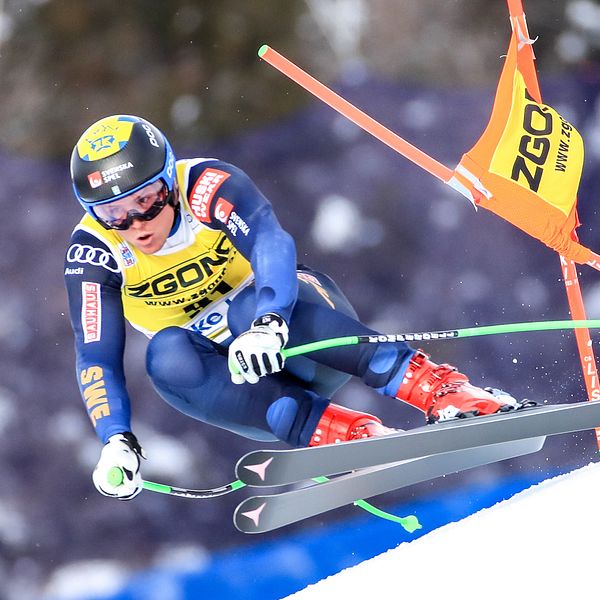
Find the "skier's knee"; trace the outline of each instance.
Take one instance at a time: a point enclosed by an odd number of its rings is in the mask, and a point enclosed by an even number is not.
[[[316,426],[329,401],[311,392],[306,392],[310,398],[306,401],[300,401],[289,396],[284,396],[275,401],[269,408],[266,416],[268,424],[271,430],[278,439],[292,446],[307,446]]]
[[[270,428],[278,439],[284,441],[288,441],[296,420],[298,413],[298,404],[296,399],[286,396],[275,401],[269,408],[267,412],[267,421]]]

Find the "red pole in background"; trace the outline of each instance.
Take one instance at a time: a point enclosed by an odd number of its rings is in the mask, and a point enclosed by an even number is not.
[[[527,27],[522,0],[507,0],[512,28],[519,41],[517,59],[519,66],[519,70],[524,76],[527,89],[532,96],[537,102],[541,103],[541,93],[534,61],[535,58]],[[589,330],[585,329],[577,329],[575,333],[576,342],[588,397],[588,401],[600,399],[600,387],[598,379],[597,366]],[[587,319],[575,262],[560,255],[560,263],[571,316],[573,320]],[[597,445],[600,452],[600,427],[595,429]],[[577,234],[573,229],[572,238],[577,241]]]

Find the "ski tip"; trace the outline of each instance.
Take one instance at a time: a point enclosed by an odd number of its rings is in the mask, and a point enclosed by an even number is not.
[[[265,55],[269,48],[269,46],[265,44],[264,44],[259,48],[258,52],[258,56],[262,58]]]
[[[269,483],[271,470],[269,468],[274,459],[276,454],[282,451],[276,451],[258,450],[249,453],[240,458],[237,463],[235,469],[236,476],[242,484],[257,486],[272,485]]]
[[[260,496],[256,496],[248,498],[240,503],[236,508],[234,512],[233,519],[234,525],[238,531],[248,534],[262,533],[271,529],[268,525],[263,523],[262,515],[263,511],[267,505],[267,499]]]

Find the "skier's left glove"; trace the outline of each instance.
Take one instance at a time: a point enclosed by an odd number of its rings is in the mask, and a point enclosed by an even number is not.
[[[229,348],[229,366],[232,382],[236,384],[241,384],[245,381],[252,384],[257,383],[260,377],[280,371],[283,367],[285,361],[282,351],[289,338],[288,326],[282,317],[274,313],[268,313],[253,321],[251,328],[237,337],[231,344]]]
[[[143,482],[140,473],[140,458],[145,458],[144,452],[134,434],[129,431],[111,436],[103,447],[99,461],[93,473],[92,478],[95,486],[101,494],[123,500],[129,500],[135,497],[142,490]]]

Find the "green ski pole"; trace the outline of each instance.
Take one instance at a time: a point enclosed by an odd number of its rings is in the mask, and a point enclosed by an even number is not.
[[[320,350],[353,345],[369,343],[373,344],[421,341],[433,341],[492,335],[528,332],[559,330],[585,329],[600,328],[600,319],[590,319],[586,320],[565,320],[526,322],[472,327],[459,329],[393,334],[383,334],[339,337],[326,339],[284,349],[282,354],[287,358]]]

